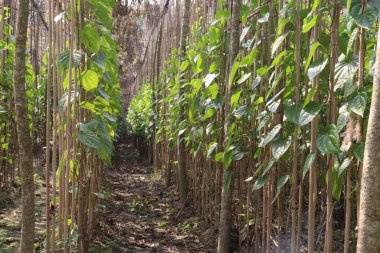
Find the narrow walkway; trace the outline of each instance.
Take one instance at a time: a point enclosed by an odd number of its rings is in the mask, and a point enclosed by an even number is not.
[[[161,184],[158,176],[154,174],[152,167],[148,165],[147,161],[139,156],[137,150],[128,145],[118,145],[113,167],[106,171],[105,188],[105,199],[103,203],[106,209],[99,219],[99,229],[93,241],[93,252],[113,252],[117,253],[130,252],[178,252],[182,253],[191,252],[212,252],[213,245],[209,244],[213,238],[203,238],[208,229],[196,218],[191,216],[190,212],[185,212],[176,220],[176,216],[180,209],[178,198],[173,189],[166,190]]]
[[[21,227],[20,223],[21,215],[21,188],[19,178],[14,182],[12,182],[12,186],[2,192],[0,190],[0,253],[17,253],[21,236]],[[39,252],[41,245],[44,241],[46,216],[45,217],[46,201],[46,192],[45,181],[42,177],[44,174],[44,170],[42,160],[36,160],[34,166],[36,168],[35,181],[35,209],[36,213],[35,236],[35,244],[36,252]]]

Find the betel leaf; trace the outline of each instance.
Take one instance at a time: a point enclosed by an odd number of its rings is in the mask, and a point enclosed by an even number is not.
[[[363,117],[366,106],[367,100],[367,96],[365,92],[359,92],[358,94],[349,101],[349,109],[353,112]]]
[[[265,176],[270,170],[273,166],[276,161],[274,161],[276,160],[272,158],[271,160],[270,158],[270,160],[266,166],[263,172],[262,176]]]
[[[215,83],[211,85],[204,90],[204,96],[207,97],[211,97],[212,99],[216,99],[218,94],[218,90],[219,88],[218,84]]]
[[[243,106],[242,106],[234,111],[233,114],[236,118],[238,118],[242,117],[245,113],[247,109],[247,106],[245,105]]]
[[[205,115],[204,113],[203,120],[204,120],[208,119],[214,116],[215,112],[213,108],[208,108],[210,109],[206,110]]]
[[[248,33],[248,32],[250,28],[250,26],[245,27],[243,30],[242,30],[240,38],[240,42],[242,42],[245,38]]]
[[[351,163],[351,159],[347,158],[346,157],[340,166],[339,165],[338,172],[338,176],[340,177],[346,170],[350,164]]]
[[[317,87],[315,86],[313,86],[308,93],[303,104],[305,106],[309,104],[312,100],[317,90]]]
[[[307,124],[313,120],[315,116],[317,116],[320,110],[321,110],[321,106],[319,103],[315,102],[309,102],[301,111],[301,112],[299,120],[299,125],[301,125],[302,126]]]
[[[261,80],[261,76],[257,76],[254,81],[252,85],[252,90],[253,90],[260,84]]]
[[[273,44],[272,49],[272,56],[273,56],[281,45],[283,41],[284,41],[287,36],[287,34],[283,34],[285,35],[282,35],[278,37],[277,38]]]
[[[254,47],[249,54],[244,57],[243,58],[240,63],[240,67],[245,66],[251,66],[255,60],[256,58],[257,52],[258,54],[258,49],[255,47]]]
[[[248,16],[250,13],[250,9],[246,4],[242,4],[240,10],[240,14],[243,25],[244,24],[246,23]]]
[[[278,197],[286,183],[287,183],[289,179],[289,175],[285,175],[278,179],[277,184],[277,191],[275,196],[272,202],[272,205]]]
[[[362,0],[352,0],[351,7],[350,11],[349,12],[352,17],[358,25],[359,26],[363,28],[370,29],[372,28],[380,14],[380,2],[377,0],[368,0],[367,2],[365,11],[363,13],[363,7]]]
[[[281,99],[280,99],[276,101],[274,101],[268,105],[268,110],[273,113],[276,113],[281,103]]]
[[[292,142],[292,137],[290,136],[286,137],[284,137],[277,140],[273,143],[272,148],[272,154],[275,159],[278,160],[284,155],[289,148]]]
[[[207,74],[203,80],[204,83],[206,88],[212,84],[212,83],[219,74]]]
[[[241,84],[245,82],[252,74],[251,72],[248,73],[243,75],[237,82],[237,84]]]
[[[63,70],[67,70],[69,66],[70,54],[71,53],[67,50],[59,55],[58,57],[58,61],[61,68],[63,68]],[[72,67],[75,68],[79,66],[82,58],[82,55],[80,51],[75,50],[72,55]]]
[[[283,33],[284,29],[285,28],[287,24],[288,24],[293,20],[290,18],[281,18],[278,22],[277,31],[277,35],[281,35]]]
[[[105,54],[104,53],[100,51],[100,52],[91,58],[91,62],[98,67],[103,71],[107,70],[106,69],[105,63],[107,59]]]
[[[315,53],[315,52],[320,45],[320,43],[318,42],[314,42],[310,49],[309,55],[306,62],[305,69],[305,73],[306,73],[312,60]]]
[[[315,15],[312,19],[305,24],[303,26],[302,33],[306,33],[310,31],[315,25],[318,19],[319,15]]]
[[[112,24],[112,9],[113,3],[112,5],[109,1],[89,0],[88,1],[88,3],[91,4],[94,9],[95,13],[95,15],[99,20],[102,24],[108,28],[111,28]]]
[[[78,126],[79,130],[77,136],[78,140],[84,144],[85,145],[91,148],[98,149],[100,144],[100,142],[99,138],[96,134],[96,133],[92,131],[84,124],[80,123]]]
[[[231,106],[232,108],[236,108],[238,105],[239,100],[242,92],[242,90],[240,90],[236,92],[231,96]]]
[[[271,120],[270,114],[266,111],[264,111],[264,114],[261,114],[264,116],[260,117],[260,119],[259,124],[257,128],[258,132],[260,130],[269,124]]]
[[[334,125],[328,125],[326,126],[321,128],[318,135],[317,142],[317,146],[320,151],[325,154],[329,154],[336,153],[340,151],[340,146],[339,133],[337,127]]]
[[[307,74],[310,80],[313,80],[315,78],[323,71],[327,64],[328,60],[327,59],[325,60],[319,60],[312,63],[310,65],[308,69]]]
[[[312,101],[311,101],[304,107],[303,108],[302,104],[298,105],[291,105],[287,104],[285,107],[285,112],[286,118],[295,124],[301,126],[303,126],[311,122],[318,114],[321,109],[321,105],[316,102]]]
[[[252,191],[255,191],[260,189],[268,182],[268,178],[267,176],[263,176],[256,180],[252,188]]]
[[[269,12],[268,12],[260,18],[258,19],[258,23],[265,23],[269,21]]]
[[[275,138],[281,129],[282,128],[281,124],[279,124],[275,126],[267,135],[262,141],[259,145],[259,147],[263,147],[267,145],[269,143]]]
[[[111,165],[112,162],[111,161],[113,150],[113,144],[111,140],[106,137],[102,135],[99,139],[100,140],[99,142],[100,144],[97,150],[97,152],[100,157],[107,165]]]
[[[356,158],[361,162],[363,162],[364,156],[365,143],[363,142],[359,142],[361,143],[356,143],[354,146],[354,147],[353,151]]]
[[[234,61],[233,65],[230,72],[229,81],[229,85],[232,85],[236,74],[240,66],[239,57],[238,55]]]
[[[216,19],[227,20],[231,17],[231,12],[228,10],[221,9],[217,10],[215,17]]]
[[[303,181],[306,175],[310,169],[316,157],[317,156],[313,153],[310,153],[307,157],[304,165],[302,177],[302,179]]]
[[[210,158],[212,154],[213,154],[217,147],[218,143],[216,142],[212,142],[208,147],[207,154],[207,158]]]
[[[219,152],[215,155],[214,159],[217,163],[218,162],[222,163],[224,159],[224,152]]]
[[[297,105],[285,104],[285,113],[286,119],[297,125],[299,124],[299,117],[302,109],[302,105]]]
[[[355,76],[358,68],[358,57],[351,57],[353,58],[349,58],[341,59],[335,66],[335,84],[334,91],[336,91],[339,89],[343,89],[345,94],[348,93],[346,90],[347,83],[352,82],[353,77]]]
[[[81,108],[89,110],[93,112],[95,112],[95,108],[96,108],[95,104],[92,103],[87,101],[83,101],[83,103],[82,101],[80,105],[81,107]]]
[[[94,25],[90,23],[84,27],[82,32],[81,35],[81,42],[85,45],[87,49],[95,53],[98,53],[100,49],[100,36],[95,25]]]
[[[344,179],[344,177],[339,176],[339,172],[337,166],[334,166],[333,171],[333,177],[332,196],[337,200],[339,200],[341,195]],[[328,174],[327,177],[328,179]]]
[[[82,75],[82,84],[83,88],[87,91],[93,91],[98,87],[99,79],[99,78],[96,72],[92,70],[86,70]]]
[[[349,120],[350,116],[350,112],[344,108],[347,108],[347,106],[343,106],[339,111],[340,114],[339,114],[337,122],[337,126],[338,132],[341,132],[343,129],[347,124]]]
[[[240,149],[238,148],[233,151],[232,160],[236,161],[240,160],[244,157],[245,153],[246,152],[244,152]]]
[[[186,127],[184,128],[180,130],[179,129],[178,136],[179,137],[180,137],[186,132],[187,128]]]
[[[321,0],[315,0],[313,4],[312,8],[309,13],[311,13],[309,15],[313,13],[314,13],[314,12],[319,6]]]

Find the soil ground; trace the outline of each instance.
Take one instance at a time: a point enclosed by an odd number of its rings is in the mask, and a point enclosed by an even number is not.
[[[19,243],[21,235],[20,217],[21,213],[21,194],[20,183],[17,178],[12,184],[12,185],[0,193],[0,253],[18,253]],[[35,240],[35,244],[36,252],[40,252],[41,245],[44,241],[45,225],[46,218],[45,214],[46,198],[46,189],[42,178],[43,170],[40,164],[37,170],[37,174],[35,174],[35,198],[36,222],[35,229],[36,233]]]
[[[150,252],[212,252],[215,247],[214,238],[208,236],[207,241],[202,241],[204,234],[211,230],[196,218],[188,208],[177,218],[177,214],[181,208],[174,187],[165,189],[159,177],[145,159],[139,156],[138,151],[129,145],[119,145],[114,159],[113,167],[105,170],[104,197],[99,208],[103,209],[98,220],[98,231],[92,241],[91,251],[104,253],[113,252],[117,253]]]

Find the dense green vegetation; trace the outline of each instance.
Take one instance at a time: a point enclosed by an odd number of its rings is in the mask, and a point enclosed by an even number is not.
[[[182,138],[186,144],[186,170],[192,198],[200,215],[214,223],[218,223],[219,203],[223,204],[223,193],[218,190],[223,184],[224,192],[232,191],[235,204],[233,215],[234,225],[239,231],[239,241],[253,247],[255,252],[269,252],[273,246],[270,238],[276,229],[278,248],[284,248],[287,253],[299,251],[301,234],[308,233],[309,252],[324,248],[326,252],[348,252],[355,247],[355,225],[359,216],[361,179],[366,128],[368,117],[374,70],[377,31],[376,22],[380,14],[380,5],[375,1],[279,1],[263,2],[257,1],[242,1],[239,19],[241,23],[239,53],[230,69],[228,64],[234,24],[230,6],[226,1],[218,1],[217,5],[198,2],[192,7],[193,17],[185,55],[173,47],[168,55],[160,52],[160,29],[156,32],[157,44],[152,46],[152,58],[155,62],[156,56],[166,59],[162,69],[149,61],[147,70],[141,74],[142,87],[130,105],[127,118],[130,132],[147,140],[154,138],[152,151],[156,166],[165,170],[175,158],[166,157]],[[316,241],[315,229],[320,229],[319,219],[327,210],[325,244]],[[333,238],[333,231],[345,226],[338,238]],[[291,228],[283,222],[291,215]],[[184,109],[185,118],[179,117]],[[332,222],[337,215],[340,221]],[[307,209],[310,217],[303,215]],[[167,172],[169,178],[173,173]]]
[[[191,0],[137,1],[93,0],[0,0],[0,251],[29,253],[38,252],[102,252],[122,235],[113,238],[99,237],[105,227],[121,231],[120,217],[107,217],[131,212],[126,228],[144,226],[137,234],[122,233],[129,240],[148,247],[161,247],[157,240],[175,241],[162,234],[179,227],[171,236],[179,237],[181,233],[200,233],[199,227],[189,225],[181,216],[193,212],[207,228],[210,244],[218,253],[239,252],[344,252],[380,252],[380,186],[380,158],[376,149],[380,144],[380,0],[221,0],[199,1]],[[141,231],[161,235],[144,241]],[[148,177],[149,173],[161,176],[162,185]],[[121,155],[114,157],[118,141]],[[107,242],[93,242],[94,238],[106,238]],[[179,207],[172,206],[175,198]],[[112,168],[113,158],[118,166]]]

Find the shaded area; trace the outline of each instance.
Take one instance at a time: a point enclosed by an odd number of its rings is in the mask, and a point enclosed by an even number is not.
[[[13,253],[18,252],[19,244],[21,236],[21,227],[20,223],[21,217],[21,192],[19,178],[12,183],[12,187],[10,187],[5,191],[0,193],[0,253]],[[35,181],[36,185],[35,196],[36,220],[35,229],[36,233],[34,242],[35,242],[36,253],[41,249],[45,239],[45,226],[46,218],[45,213],[46,195],[46,191],[44,183],[37,173],[35,176]]]
[[[181,207],[178,203],[178,199],[174,187],[166,190],[161,184],[159,175],[155,174],[153,168],[147,163],[146,159],[140,157],[137,150],[127,145],[119,145],[114,160],[114,166],[106,171],[105,186],[104,199],[100,208],[106,208],[100,214],[97,232],[93,240],[92,252],[199,252],[213,252],[215,247],[213,236],[204,236],[210,233],[205,224],[191,214],[191,210],[187,210],[181,213],[180,217],[176,218]]]

